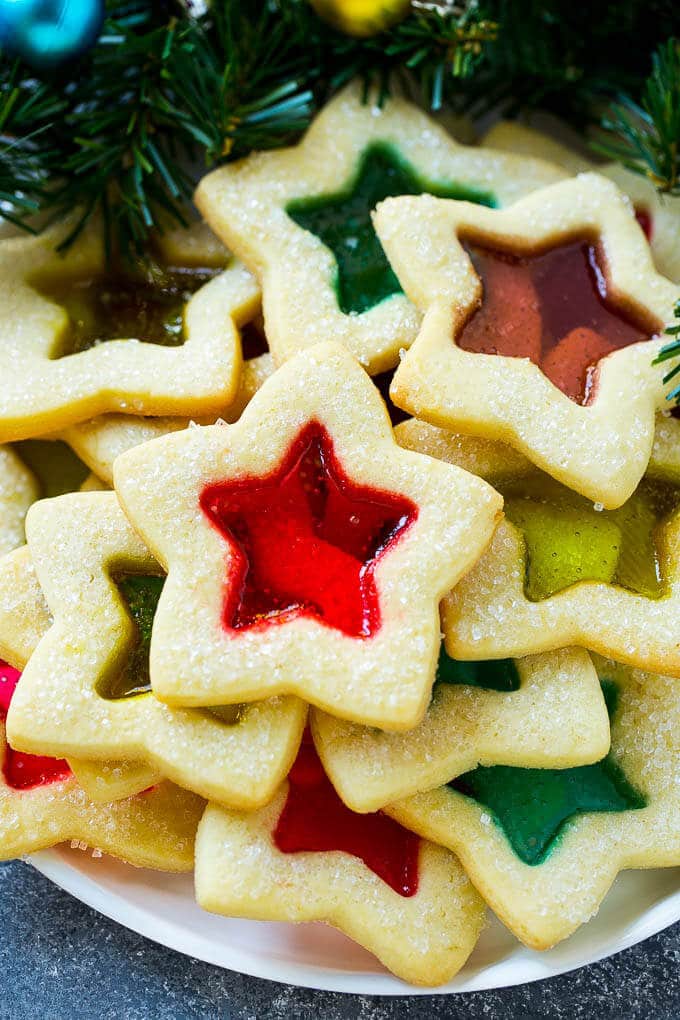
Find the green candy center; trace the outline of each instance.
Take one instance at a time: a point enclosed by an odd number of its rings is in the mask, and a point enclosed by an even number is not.
[[[588,500],[545,475],[537,474],[521,480],[497,486],[505,497],[505,515],[523,533],[526,549],[525,593],[528,599],[537,602],[581,581],[596,581],[614,584],[650,598],[660,598],[665,591],[664,559],[659,540],[659,529],[677,509],[680,502],[680,490],[672,483],[648,479],[643,480],[634,494],[623,506],[615,510],[596,510]]]
[[[153,622],[164,584],[165,578],[157,575],[145,575],[129,573],[119,573],[114,578],[135,629],[135,638],[123,669],[117,673],[113,672],[102,680],[97,692],[103,697],[113,700],[141,695],[151,691],[149,655]]]
[[[621,812],[645,807],[645,799],[629,782],[612,757],[608,756],[593,765],[560,769],[528,769],[506,766],[480,766],[448,783],[451,789],[480,803],[490,812],[496,825],[500,827],[516,855],[525,864],[535,866],[544,862],[571,821],[579,815],[594,812]],[[606,680],[602,686],[611,720],[616,710],[616,687]]]
[[[149,655],[153,623],[165,580],[164,576],[127,573],[118,573],[113,577],[135,628],[134,641],[123,670],[117,674],[112,673],[104,677],[98,687],[98,694],[109,700],[117,700],[146,694],[152,690],[150,676]],[[214,707],[205,710],[207,714],[229,725],[237,724],[243,716],[245,706],[238,704]]]
[[[96,275],[84,275],[34,280],[33,284],[40,294],[63,307],[69,316],[69,325],[51,356],[57,358],[82,352],[109,340],[133,338],[145,342],[168,347],[180,346],[185,342],[184,321],[184,308],[191,295],[212,278],[218,270],[184,267],[166,267],[154,264],[141,271],[113,271]]]
[[[520,689],[520,680],[514,661],[510,659],[483,661],[458,661],[449,656],[442,641],[436,674],[436,682],[457,685],[463,685],[509,693]]]
[[[335,287],[339,308],[346,314],[364,312],[402,290],[374,231],[370,214],[377,204],[389,196],[416,195],[426,192],[440,197],[464,199],[486,205],[493,205],[493,198],[487,193],[452,183],[439,183],[426,180],[415,171],[393,147],[384,143],[374,143],[361,154],[355,175],[342,190],[337,193],[293,200],[286,207],[287,214],[301,227],[317,236],[334,255],[337,266]]]
[[[13,444],[21,459],[34,474],[40,486],[42,498],[49,498],[72,492],[77,491],[89,475],[89,469],[76,455],[66,443],[60,441],[40,440],[32,440],[18,441]]]

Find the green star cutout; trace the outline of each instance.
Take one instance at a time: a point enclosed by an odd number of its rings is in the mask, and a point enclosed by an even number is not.
[[[645,799],[627,780],[621,769],[609,755],[599,762],[588,766],[560,769],[526,769],[504,766],[478,767],[448,783],[450,788],[474,799],[488,808],[522,862],[532,866],[542,864],[573,817],[588,812],[619,812],[645,807]],[[616,685],[604,680],[602,687],[611,720],[616,710]]]
[[[337,265],[336,293],[340,310],[346,314],[365,312],[402,289],[384,253],[373,227],[370,214],[377,204],[387,197],[427,193],[444,198],[463,199],[490,206],[494,204],[490,195],[452,184],[447,185],[424,181],[395,149],[384,143],[377,143],[368,147],[362,154],[355,177],[343,191],[332,194],[294,200],[287,205],[286,212],[300,227],[318,236],[335,257]]]
[[[518,690],[520,686],[520,678],[513,659],[481,661],[463,661],[455,660],[449,656],[442,641],[436,674],[436,681],[442,683],[473,686],[479,688],[509,693]]]
[[[153,622],[164,583],[165,578],[160,576],[121,573],[116,575],[114,579],[123,597],[127,609],[134,623],[136,631],[136,641],[123,670],[119,673],[107,676],[99,692],[104,697],[112,700],[140,695],[151,691],[149,663],[149,652]]]

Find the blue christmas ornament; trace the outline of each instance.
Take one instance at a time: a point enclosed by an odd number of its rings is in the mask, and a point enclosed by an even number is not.
[[[78,56],[94,43],[100,31],[104,17],[104,0],[0,0],[0,48],[22,58],[33,67],[39,70],[50,69]]]

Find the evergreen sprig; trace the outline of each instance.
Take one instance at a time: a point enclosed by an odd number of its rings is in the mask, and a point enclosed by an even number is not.
[[[442,5],[414,0],[411,14],[389,31],[364,39],[351,38],[330,30],[317,20],[316,29],[321,43],[319,57],[326,71],[325,78],[331,91],[356,77],[361,77],[367,86],[376,86],[383,100],[397,81],[404,92],[417,93],[416,98],[435,111],[440,109],[446,96],[455,86],[471,76],[482,59],[485,47],[498,36],[498,25],[486,13],[486,8],[476,1],[465,5]]]
[[[204,165],[211,166],[227,158],[238,158],[251,150],[282,146],[307,126],[314,109],[313,94],[309,86],[313,83],[304,53],[304,27],[294,19],[284,17],[274,5],[251,6],[246,15],[238,3],[215,4],[209,18],[185,23],[180,43],[173,56],[172,78],[167,85],[182,113],[186,134],[202,153]]]
[[[680,300],[677,300],[674,310],[675,324],[667,326],[665,333],[674,338],[663,347],[652,364],[662,364],[675,359],[677,363],[664,375],[663,380],[665,385],[680,374]],[[667,396],[668,400],[680,406],[680,385],[676,385]]]
[[[596,150],[650,179],[661,192],[680,196],[680,39],[671,38],[654,53],[652,71],[644,86],[640,103],[624,95],[602,119],[602,128],[610,136],[594,144]]]
[[[546,4],[538,0],[414,0],[410,13],[396,26],[369,38],[352,38],[326,25],[305,0],[213,0],[204,16],[192,16],[185,0],[108,0],[105,27],[95,47],[69,67],[42,75],[0,53],[0,213],[27,224],[39,210],[55,216],[77,205],[84,218],[102,211],[111,247],[134,254],[143,250],[151,231],[170,218],[181,222],[196,176],[222,161],[240,157],[252,149],[285,145],[299,134],[329,95],[347,80],[358,75],[384,97],[395,84],[434,109],[446,104],[477,113],[495,106],[511,113],[527,106],[542,106],[584,125],[599,123],[605,109],[606,136],[599,144],[664,189],[677,194],[680,115],[680,47],[670,37],[679,34],[675,0],[590,0],[588,32],[583,31],[583,10],[569,0]],[[653,51],[656,55],[650,80],[645,84]]]
[[[0,215],[14,223],[23,224],[28,216],[34,216],[46,201],[51,173],[51,165],[57,150],[53,133],[54,122],[63,115],[66,104],[45,82],[38,82],[17,60],[0,62]]]
[[[163,18],[149,4],[118,5],[86,62],[87,84],[69,83],[65,90],[70,103],[64,119],[73,140],[73,151],[63,163],[63,184],[49,200],[63,212],[77,205],[83,212],[73,234],[64,241],[67,245],[94,210],[102,211],[109,245],[124,253],[142,253],[150,232],[169,219],[182,223],[195,182],[194,163],[209,167],[227,156],[239,156],[253,148],[282,143],[306,125],[311,111],[309,90],[300,91],[291,76],[296,69],[294,59],[288,58],[282,23],[264,3],[255,14],[246,15],[238,2],[217,5],[209,23],[165,13]]]
[[[95,211],[103,213],[110,248],[137,254],[142,251],[151,231],[170,218],[181,221],[197,173],[255,149],[285,144],[301,132],[330,93],[355,74],[387,91],[396,72],[421,86],[427,102],[439,106],[446,79],[468,76],[495,29],[472,2],[463,9],[417,9],[396,28],[371,39],[353,40],[322,22],[305,0],[220,0],[202,17],[192,17],[184,7],[133,0],[109,0],[107,20],[98,43],[73,67],[40,81],[23,65],[0,55],[1,81],[15,80],[0,92],[0,155],[4,157],[0,174],[0,196],[14,220],[26,222],[40,208],[57,215],[78,206],[82,215],[65,244],[69,243]],[[23,106],[12,96],[18,81],[34,84],[36,101],[28,103],[29,89],[19,89]]]
[[[166,78],[172,71],[176,50],[180,45],[180,30],[174,19],[158,25],[149,10],[131,8],[108,20],[86,66],[87,81],[85,87],[70,81],[64,90],[70,105],[63,120],[72,140],[72,150],[63,163],[63,183],[56,190],[53,201],[59,212],[80,207],[83,217],[63,244],[67,245],[94,210],[102,209],[110,240],[125,250],[141,248],[152,225],[162,212],[181,219],[183,206],[191,192],[191,179],[181,163],[188,153],[181,112],[175,109],[166,91]]]

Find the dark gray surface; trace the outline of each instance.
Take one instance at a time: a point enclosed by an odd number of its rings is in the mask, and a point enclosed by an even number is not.
[[[609,960],[555,979],[509,989],[456,996],[388,999],[350,996],[297,989],[221,970],[169,951],[107,920],[61,891],[27,865],[17,862],[0,866],[4,889],[0,905],[0,1020],[193,1020],[199,1018],[298,1020],[481,1020],[592,1020],[675,1020],[680,1017],[680,924]]]

